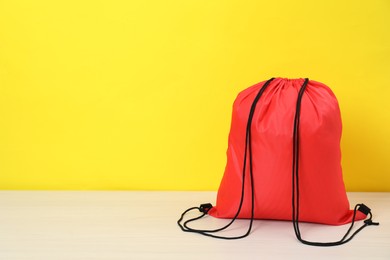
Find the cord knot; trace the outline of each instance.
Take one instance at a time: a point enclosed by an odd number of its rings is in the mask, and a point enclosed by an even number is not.
[[[373,222],[371,218],[369,219],[364,220],[364,223],[367,225],[379,225],[379,223],[377,222]]]
[[[199,208],[199,211],[203,213],[206,213],[207,214],[209,210],[213,207],[211,203],[204,203],[206,204],[201,204]]]

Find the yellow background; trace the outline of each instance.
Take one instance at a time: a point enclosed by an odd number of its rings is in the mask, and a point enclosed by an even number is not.
[[[328,84],[338,97],[342,112],[344,129],[342,144],[344,179],[348,191],[390,191],[390,0],[355,1],[266,1],[190,0],[82,1],[78,0],[56,1],[47,0],[15,1],[0,0],[0,189],[87,189],[204,190],[217,189],[224,170],[232,103],[238,92],[251,85],[274,76],[293,77],[307,77]]]

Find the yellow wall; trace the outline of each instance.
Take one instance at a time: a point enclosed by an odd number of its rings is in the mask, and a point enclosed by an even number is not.
[[[224,169],[232,102],[239,91],[255,83],[273,76],[294,77],[308,77],[328,84],[338,96],[342,112],[344,128],[342,145],[344,178],[349,191],[390,191],[390,0],[355,1],[298,1],[158,0],[54,1],[48,0],[14,1],[0,0],[0,189],[217,189]]]

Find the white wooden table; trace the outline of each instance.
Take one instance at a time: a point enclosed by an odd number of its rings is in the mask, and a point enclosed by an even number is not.
[[[159,192],[105,191],[0,191],[0,260],[29,259],[39,260],[84,259],[214,259],[386,259],[390,259],[390,193],[348,193],[351,205],[362,202],[372,208],[374,220],[380,222],[380,226],[368,226],[349,243],[338,247],[320,248],[303,245],[296,240],[291,223],[286,221],[255,221],[253,230],[249,237],[239,240],[228,241],[210,238],[195,234],[181,232],[176,222],[183,210],[191,206],[197,206],[201,203],[208,202],[215,203],[216,192]],[[339,240],[349,226],[331,226],[308,224],[300,224],[303,237],[309,240]],[[195,224],[199,227],[212,228],[223,224],[226,220],[208,217]],[[246,230],[247,220],[239,220],[232,232],[242,232]],[[357,228],[362,223],[358,221]]]

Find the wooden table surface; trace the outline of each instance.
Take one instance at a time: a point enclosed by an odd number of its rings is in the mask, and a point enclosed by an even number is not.
[[[368,226],[349,243],[341,246],[328,248],[306,246],[296,240],[291,222],[259,220],[255,221],[253,231],[247,238],[231,241],[214,239],[195,234],[182,232],[176,222],[183,210],[191,206],[197,206],[201,203],[208,202],[214,203],[217,192],[103,191],[0,191],[0,260],[29,259],[39,260],[84,259],[212,259],[368,259],[390,259],[390,193],[348,193],[351,205],[363,202],[372,209],[374,220],[380,222],[380,226]],[[302,236],[309,240],[339,240],[349,226],[330,226],[306,223],[300,225]],[[193,225],[200,227],[210,228],[223,225],[227,221],[211,217],[207,217]],[[230,234],[244,232],[248,224],[248,220],[238,220]],[[361,220],[355,227],[362,225]]]

